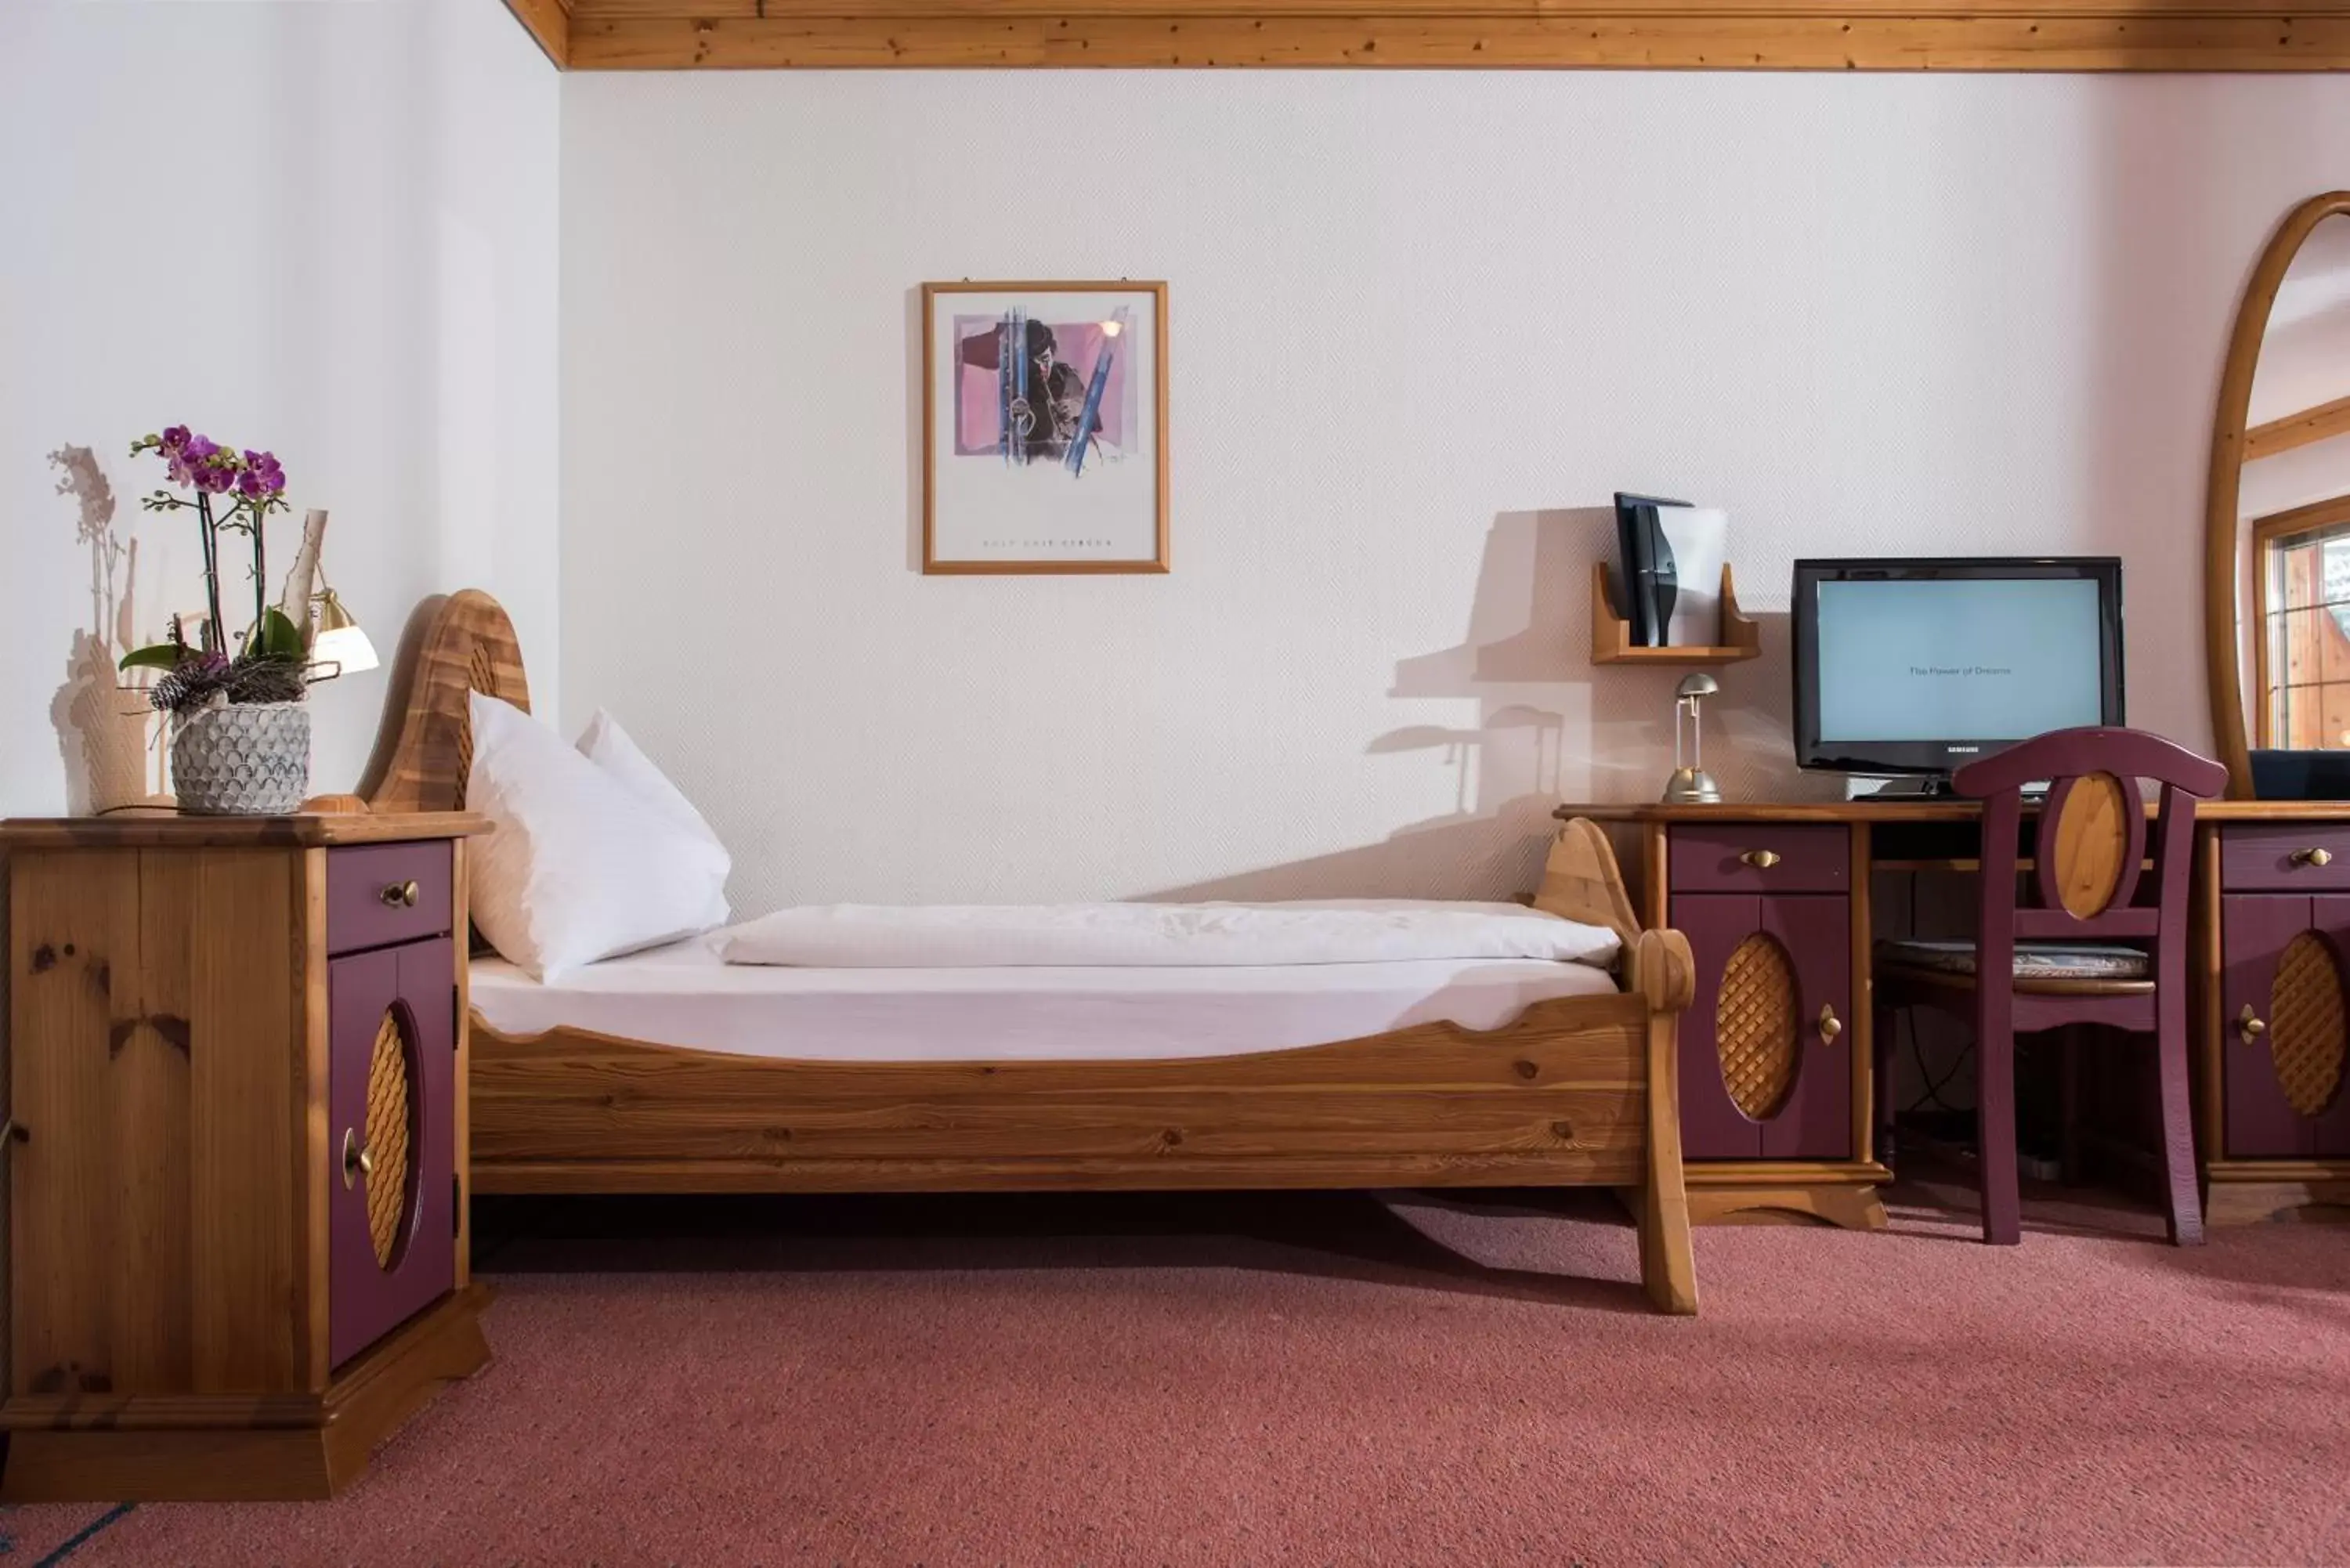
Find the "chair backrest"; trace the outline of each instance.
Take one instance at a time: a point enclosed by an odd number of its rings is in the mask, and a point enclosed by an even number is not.
[[[2017,939],[2059,941],[2154,940],[2164,970],[2184,954],[2195,801],[2220,794],[2229,776],[2221,765],[2154,734],[2121,728],[2085,727],[2047,732],[1960,769],[1952,781],[1960,794],[1984,801],[1980,973],[2005,973]],[[2051,784],[2039,820],[2029,903],[2019,905],[2017,877],[1996,873],[2020,838],[2022,788],[2039,779]],[[2139,781],[2159,784],[2151,879],[2141,875],[2147,858],[2148,810]]]

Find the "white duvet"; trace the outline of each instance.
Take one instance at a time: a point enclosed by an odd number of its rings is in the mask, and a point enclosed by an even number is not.
[[[736,927],[718,938],[719,953],[728,964],[826,968],[1149,967],[1304,965],[1476,959],[1535,959],[1603,966],[1614,961],[1619,944],[1614,932],[1513,904],[1420,900],[1335,900],[1312,902],[1161,904],[1118,903],[1017,906],[813,906],[786,909]]]

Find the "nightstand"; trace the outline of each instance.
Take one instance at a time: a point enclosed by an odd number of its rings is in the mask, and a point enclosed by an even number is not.
[[[361,1471],[372,1449],[446,1380],[469,1376],[488,1360],[477,1318],[489,1293],[469,1280],[466,1220],[465,838],[487,825],[461,813],[243,819],[156,815],[0,823],[5,874],[5,1063],[6,1325],[2,1498],[10,1501],[325,1498]]]

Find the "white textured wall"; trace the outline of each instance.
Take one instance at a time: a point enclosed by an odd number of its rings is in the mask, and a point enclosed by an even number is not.
[[[1728,507],[1747,602],[1766,614],[1769,657],[1728,672],[1711,756],[1736,791],[1786,791],[1788,566],[1804,553],[2115,552],[2126,557],[2132,718],[2208,744],[2198,609],[2203,469],[2219,364],[2240,287],[2272,225],[2298,197],[2350,180],[2350,94],[2330,78],[1248,72],[1231,74],[736,74],[567,76],[563,92],[564,702],[567,723],[609,705],[704,806],[736,852],[739,908],[795,900],[1015,898],[1159,893],[1490,892],[1530,885],[1534,846],[1556,799],[1648,796],[1662,777],[1671,675],[1588,667],[1585,585],[1612,489],[1656,489]],[[915,286],[925,278],[1123,275],[1171,281],[1172,576],[930,579],[916,574]]]
[[[0,182],[9,207],[0,229],[0,513],[7,532],[0,607],[0,814],[50,813],[68,805],[71,767],[50,712],[66,680],[74,632],[91,624],[90,559],[45,455],[66,442],[93,448],[113,477],[120,526],[140,539],[137,624],[158,634],[169,611],[203,601],[192,524],[138,513],[135,498],[161,482],[160,464],[123,457],[131,438],[175,421],[281,455],[297,512],[273,545],[273,574],[290,564],[302,506],[330,509],[329,575],[389,658],[408,611],[424,595],[473,582],[498,591],[534,646],[551,646],[556,631],[557,73],[493,0],[348,0],[334,5],[8,0],[0,5]],[[319,688],[314,696],[316,788],[348,789],[366,757],[385,694],[380,672]]]

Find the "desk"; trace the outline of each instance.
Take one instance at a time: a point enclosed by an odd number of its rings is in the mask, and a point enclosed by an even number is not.
[[[1886,1223],[1877,1190],[1891,1175],[1877,1156],[1880,1065],[1872,984],[1871,877],[1877,870],[1979,870],[1979,803],[1941,797],[1925,801],[1561,805],[1556,815],[1588,817],[1607,829],[1643,919],[1682,930],[1700,971],[1696,998],[1680,1023],[1679,1088],[1691,1215],[1697,1220],[1800,1216],[1860,1229]],[[2210,1223],[2247,1220],[2309,1206],[2350,1208],[2350,803],[2227,801],[2198,806],[2189,959],[2199,1155]]]

